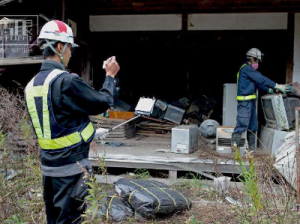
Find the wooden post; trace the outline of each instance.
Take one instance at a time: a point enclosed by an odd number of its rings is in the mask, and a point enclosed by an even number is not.
[[[173,184],[177,182],[177,171],[175,170],[176,171],[170,170],[169,171],[169,179],[171,184]]]
[[[297,210],[299,213],[300,209],[300,160],[299,137],[299,113],[300,107],[297,107],[296,109],[295,107],[296,124],[295,136],[296,146],[296,157],[297,175],[297,181],[296,179],[297,187]]]
[[[62,21],[65,22],[65,10],[66,6],[65,8],[66,4],[65,0],[62,0]]]
[[[294,56],[294,41],[295,23],[295,14],[293,13],[289,13],[288,16],[288,31],[287,50],[287,58],[286,77],[286,83],[291,83],[293,80]]]

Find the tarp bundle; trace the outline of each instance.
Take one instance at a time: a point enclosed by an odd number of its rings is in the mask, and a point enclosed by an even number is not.
[[[136,213],[140,214],[146,218],[154,218],[160,215],[166,215],[179,211],[183,210],[190,209],[192,204],[190,200],[177,191],[172,189],[168,186],[159,182],[155,181],[141,180],[133,180],[121,179],[114,183],[115,187],[115,191],[120,195],[126,200],[127,200]]]
[[[102,204],[102,205],[97,212],[97,217],[101,217],[103,220],[115,222],[120,222],[126,220],[131,217],[133,217],[133,211],[129,204],[124,201],[121,197],[116,194],[110,194],[110,196],[108,196],[101,201],[100,204]]]
[[[169,186],[156,181],[140,180],[133,180],[121,179],[114,183],[116,193],[111,193],[101,201],[98,203],[102,205],[98,210],[96,216],[106,221],[119,222],[125,221],[129,218],[133,218],[136,220],[141,221],[145,218],[154,218],[158,216],[168,215],[174,212],[190,209],[192,205],[191,201],[179,192],[170,188]]]

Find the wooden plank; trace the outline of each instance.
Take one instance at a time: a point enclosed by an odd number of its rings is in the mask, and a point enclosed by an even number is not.
[[[126,119],[121,119],[109,118],[103,117],[99,115],[94,115],[89,117],[91,118],[89,119],[96,121],[102,121],[102,122],[104,121],[110,123],[108,122],[112,122],[121,123],[126,121]]]
[[[171,138],[171,135],[169,134],[155,134],[147,133],[139,131],[137,131],[136,134],[148,136],[153,137],[158,137]]]
[[[197,169],[203,172],[216,173],[216,172],[221,173],[240,174],[238,167],[240,166],[233,164],[214,164],[213,162],[209,163],[180,163],[180,167],[176,166],[176,163],[162,164],[156,162],[150,163],[138,161],[131,161],[115,160],[107,159],[106,162],[106,166],[109,167],[130,168],[154,169],[157,170],[170,170],[185,171],[189,171],[189,167],[191,169]],[[99,164],[98,160],[94,158],[90,158],[90,162],[92,166],[99,166]],[[182,167],[186,166],[186,168]]]
[[[155,14],[148,15],[104,15],[90,16],[90,31],[95,32],[104,32],[125,31],[125,32],[132,31],[179,31],[181,28],[181,19],[178,15],[174,14]]]
[[[293,82],[293,78],[294,60],[294,41],[295,23],[295,14],[293,13],[289,13],[288,16],[288,29],[287,54],[287,58],[286,77],[286,83],[289,83]]]
[[[113,111],[109,111],[109,118],[112,119],[112,118],[115,119],[123,119],[128,120],[134,117],[135,116],[134,112],[127,112]]]
[[[170,186],[173,185],[180,185],[185,184],[188,182],[193,182],[194,184],[195,180],[193,179],[184,179],[178,178],[175,183],[173,183],[167,178],[153,178],[151,177],[146,180],[154,180],[165,184]],[[104,176],[102,175],[96,174],[96,180],[98,183],[105,184],[112,184],[122,178],[127,178],[125,177],[113,175],[108,175]],[[228,183],[230,188],[239,189],[243,189],[243,184],[240,182],[232,182],[234,181]],[[214,182],[210,180],[205,180],[204,184],[210,187],[213,187]],[[199,180],[199,185],[201,185],[203,184],[203,180]]]

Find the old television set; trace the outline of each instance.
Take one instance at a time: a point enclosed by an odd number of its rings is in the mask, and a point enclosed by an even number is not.
[[[295,127],[295,107],[299,107],[300,106],[300,102],[298,98],[293,97],[289,97],[285,94],[269,94],[262,97],[261,96],[262,107],[267,127],[272,128],[279,130],[289,130]]]

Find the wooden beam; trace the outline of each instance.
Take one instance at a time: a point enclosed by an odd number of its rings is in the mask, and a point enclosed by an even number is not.
[[[295,14],[293,13],[289,13],[288,16],[288,40],[287,47],[288,45],[287,54],[287,59],[286,78],[286,83],[291,83],[293,80],[294,56],[294,41],[295,23]]]
[[[187,13],[183,13],[182,16],[182,32],[186,33],[186,32],[188,29],[188,21],[189,23],[188,18],[188,14]]]
[[[178,186],[185,184],[189,182],[192,183],[198,182],[200,184],[198,185],[203,184],[209,187],[213,187],[214,183],[214,181],[208,180],[200,180],[181,178],[177,178],[176,182],[174,183],[168,178],[155,178],[149,177],[151,178],[147,178],[147,180],[154,180],[163,183],[167,185],[174,185],[172,186],[180,185]],[[105,176],[98,174],[96,174],[96,181],[101,184],[112,184],[122,178],[126,178],[126,176],[106,175]],[[229,181],[229,187],[233,189],[243,189],[243,184],[240,182]]]
[[[296,12],[300,10],[300,0],[276,0],[278,1],[270,0],[213,0],[209,1],[205,0],[167,0],[161,1],[155,0],[151,1],[135,0],[130,0],[126,1],[120,0],[93,0],[90,4],[90,14],[121,14],[144,13],[193,13],[212,12],[216,13],[221,12]]]
[[[231,164],[214,164],[213,162],[209,163],[182,163],[177,165],[176,163],[163,164],[155,162],[153,163],[148,163],[137,161],[121,161],[106,159],[106,167],[133,168],[149,169],[160,170],[185,171],[198,170],[203,172],[216,173],[221,173],[240,174],[239,168],[239,165]],[[93,166],[99,166],[99,164],[98,160],[90,158],[90,164]],[[187,168],[182,168],[185,167]]]

